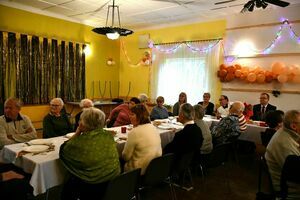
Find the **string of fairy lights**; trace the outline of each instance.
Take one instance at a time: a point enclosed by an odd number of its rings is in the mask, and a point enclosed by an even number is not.
[[[270,54],[272,49],[273,49],[282,37],[283,29],[285,28],[289,28],[290,35],[292,39],[294,39],[299,45],[300,43],[300,36],[296,33],[288,19],[284,19],[283,21],[282,19],[282,23],[275,35],[275,37],[267,46],[267,47],[261,50],[250,49],[255,53],[258,54],[262,54],[267,55],[265,54]],[[227,56],[224,46],[223,47],[223,52],[226,58],[226,61],[230,63],[237,59],[240,56],[235,55]]]
[[[284,19],[282,22],[282,24],[279,28],[279,29],[276,34],[274,39],[272,41],[265,49],[258,51],[254,51],[255,53],[260,54],[269,54],[274,47],[275,47],[277,42],[279,41],[282,36],[283,29],[287,27],[289,28],[291,37],[296,40],[299,45],[300,43],[300,37],[297,35],[288,19]]]
[[[223,55],[225,56],[227,62],[232,62],[238,58],[240,56],[236,55],[227,56],[223,43],[223,39],[216,39],[218,40],[213,40],[209,42],[205,45],[203,45],[199,47],[193,45],[194,42],[182,42],[176,43],[172,46],[168,46],[160,44],[156,44],[151,40],[149,41],[148,46],[150,49],[154,49],[162,53],[171,54],[171,53],[175,53],[178,49],[184,45],[186,45],[188,48],[190,50],[197,53],[206,53],[213,49],[214,47],[220,43],[222,47],[223,51]],[[300,37],[295,31],[288,19],[284,19],[278,30],[275,35],[275,38],[268,44],[266,48],[259,50],[252,49],[253,52],[257,54],[270,54],[272,49],[274,48],[282,36],[283,30],[285,28],[289,28],[289,31],[292,38],[299,44],[300,44]],[[121,47],[124,54],[129,64],[133,65],[130,58],[129,57],[125,48],[125,45],[123,41],[121,41]],[[134,66],[137,66],[141,65],[140,61],[139,63]]]
[[[175,53],[181,46],[185,45],[189,48],[188,49],[194,52],[206,53],[208,52],[216,46],[221,40],[222,39],[217,39],[219,40],[213,40],[215,41],[211,42],[205,46],[204,46],[200,48],[192,45],[193,42],[185,42],[177,43],[173,46],[169,47],[165,47],[165,45],[157,45],[152,42],[154,41],[149,41],[149,48],[158,50],[160,52],[168,54],[173,53]]]

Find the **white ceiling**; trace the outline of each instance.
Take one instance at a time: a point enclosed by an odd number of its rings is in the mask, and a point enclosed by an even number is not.
[[[236,14],[240,12],[244,4],[249,0],[115,0],[115,4],[120,6],[119,7],[122,28],[123,27],[129,28],[133,30],[147,29],[199,22],[208,21],[218,19],[223,19],[232,14]],[[113,0],[0,0],[0,4],[32,12],[76,22],[98,27],[105,26],[108,5],[112,5]],[[283,0],[291,3],[289,6],[295,6],[292,4],[300,4],[300,0]],[[269,4],[267,9],[275,9],[280,7]],[[111,26],[111,12],[108,25]],[[256,8],[255,10],[260,10]]]

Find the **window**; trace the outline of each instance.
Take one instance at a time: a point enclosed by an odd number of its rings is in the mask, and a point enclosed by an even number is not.
[[[163,96],[165,99],[165,103],[173,105],[178,101],[178,97],[180,92],[186,92],[187,96],[188,103],[191,103],[192,105],[196,104],[200,101],[202,101],[202,97],[203,93],[207,91],[205,63],[205,57],[200,57],[196,58],[170,58],[166,59],[164,63],[161,64],[158,71],[158,79],[157,96]]]

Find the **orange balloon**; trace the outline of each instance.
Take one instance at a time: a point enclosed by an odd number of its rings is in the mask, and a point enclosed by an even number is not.
[[[287,82],[288,78],[289,77],[285,74],[280,74],[279,76],[278,74],[277,80],[281,83],[283,83]]]
[[[233,73],[228,73],[226,76],[225,80],[227,81],[231,81],[234,80],[235,76]]]
[[[273,75],[269,74],[270,75],[266,75],[265,81],[268,83],[272,82],[273,78]]]
[[[296,75],[295,77],[294,75],[293,82],[296,83],[300,83],[300,75]]]
[[[256,80],[256,74],[252,72],[248,74],[247,79],[249,82],[255,82]]]
[[[228,73],[234,73],[235,71],[235,70],[234,66],[229,66],[227,69]]]
[[[219,68],[221,69],[225,69],[226,67],[226,65],[225,64],[221,64]]]
[[[300,75],[300,70],[299,66],[295,65],[292,65],[292,72],[291,73],[295,75]]]
[[[237,69],[235,72],[235,77],[239,78],[240,77],[242,73],[240,69]]]
[[[247,67],[242,67],[241,71],[242,69],[242,72],[249,72],[249,68]]]
[[[243,73],[242,73],[240,77],[240,79],[242,79],[243,80],[247,78],[247,75]]]
[[[223,69],[219,71],[219,76],[221,77],[225,77],[227,74],[227,70]]]
[[[283,73],[285,69],[285,64],[282,62],[276,62],[272,64],[272,72],[277,75]]]
[[[292,82],[295,76],[296,75],[291,74],[287,75],[288,77],[288,82]]]
[[[236,70],[239,69],[241,69],[243,67],[239,64],[235,64],[234,66]]]
[[[264,73],[259,73],[257,76],[257,82],[260,83],[264,83],[266,77],[265,77]]]
[[[254,73],[258,74],[263,71],[260,67],[256,67],[253,69]]]

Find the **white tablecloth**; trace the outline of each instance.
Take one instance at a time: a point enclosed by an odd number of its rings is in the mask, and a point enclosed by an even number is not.
[[[8,145],[4,146],[2,150],[2,158],[5,162],[9,163],[13,163],[17,166],[22,168],[25,172],[33,174],[31,178],[30,183],[34,189],[34,195],[42,194],[52,187],[62,184],[65,176],[66,172],[59,159],[59,149],[62,143],[68,139],[62,135],[61,137],[51,138],[52,141],[55,146],[55,150],[53,151],[37,155],[27,154],[20,157],[16,157],[17,153],[21,151],[25,144],[23,143]],[[252,141],[256,143],[261,143],[260,136],[260,132],[265,130],[267,127],[262,127],[250,124],[247,126],[247,131],[240,136],[239,139],[244,140]],[[171,141],[173,140],[175,130],[158,129],[158,131],[161,137],[162,148]],[[124,147],[125,141],[119,140],[116,138],[117,143],[117,148],[120,156]],[[114,127],[107,130],[113,130],[117,132],[116,137],[124,137],[128,134],[121,133],[121,127]],[[209,126],[213,126],[218,123],[217,119],[206,118],[204,119],[208,124]],[[184,128],[178,125],[172,124],[168,124],[177,130]]]
[[[59,149],[62,143],[69,139],[64,136],[59,137],[51,138],[51,140],[55,146],[55,150],[53,151],[36,155],[29,153],[19,157],[16,157],[19,152],[27,145],[23,143],[14,144],[10,145],[5,145],[1,153],[3,161],[7,163],[12,163],[21,168],[26,172],[32,174],[31,178],[30,183],[34,190],[33,192],[35,196],[36,195],[44,193],[50,188],[59,185],[63,183],[66,172],[65,168],[63,166],[60,162],[59,157]],[[161,137],[163,147],[167,144],[173,139],[174,135],[173,131],[169,130],[158,129]],[[117,140],[117,148],[120,156],[124,147],[125,141]],[[111,128],[108,130],[113,130],[117,132],[117,136],[127,135],[121,133],[121,127],[117,127],[115,128]],[[177,129],[183,128],[179,126],[173,125]]]
[[[30,181],[31,186],[34,188],[33,194],[36,195],[46,192],[46,190],[59,184],[63,183],[65,172],[66,172],[59,159],[59,148],[63,142],[68,139],[65,137],[58,137],[50,139],[55,146],[55,150],[50,152],[34,155],[31,153],[26,154],[20,157],[16,157],[18,152],[20,152],[25,145],[24,143],[13,144],[4,146],[2,154],[4,162],[12,163],[21,168],[26,172],[32,174]]]

